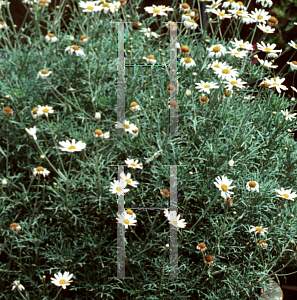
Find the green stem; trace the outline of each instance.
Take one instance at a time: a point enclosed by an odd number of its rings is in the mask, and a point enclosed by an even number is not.
[[[191,228],[190,231],[192,231],[195,226],[199,223],[206,213],[211,207],[215,202],[220,194],[220,192],[218,192],[216,196],[211,202],[207,208],[205,209],[200,217],[196,222]]]
[[[62,290],[62,286],[61,288],[53,300],[55,300],[58,296]]]

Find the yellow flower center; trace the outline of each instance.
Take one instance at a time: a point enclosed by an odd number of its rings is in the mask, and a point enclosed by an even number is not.
[[[68,147],[69,150],[76,149],[76,146],[74,145],[72,145]]]
[[[108,7],[109,8],[110,7],[109,2],[108,4],[107,2],[103,4],[103,7]]]
[[[213,50],[211,51],[215,52],[219,52],[221,50],[220,47],[221,46],[217,46],[213,47]]]
[[[230,70],[228,69],[224,69],[223,68],[222,73],[227,74],[231,73],[230,72]]]
[[[184,62],[189,63],[191,63],[191,58],[186,58],[185,57]]]
[[[216,64],[212,67],[220,68],[219,65],[220,64]]]
[[[243,44],[239,44],[240,47],[245,48],[245,45]]]
[[[221,16],[225,16],[225,13],[219,12],[218,14]]]
[[[237,4],[240,4],[238,5],[243,6],[243,3],[240,1],[238,1]]]
[[[87,38],[87,36],[86,35],[82,35],[80,38],[80,40],[88,39]]]
[[[120,187],[118,187],[115,189],[119,192],[123,191],[122,190],[122,188]]]
[[[1,21],[0,20],[0,25],[4,25],[5,24]]]
[[[243,12],[241,11],[236,11],[237,16],[238,15],[243,14]]]
[[[286,197],[284,198],[289,198],[289,195],[287,194],[282,194],[282,196]]]
[[[153,32],[151,31],[145,31],[150,34]]]
[[[46,70],[42,70],[41,73],[42,74],[44,75],[50,73]]]
[[[56,36],[55,35],[51,33],[50,34],[49,32],[48,37],[52,38]]]
[[[185,3],[180,6],[184,9],[188,9],[189,7],[190,6],[186,3]]]
[[[43,111],[43,113],[47,113],[51,110],[49,108],[45,108],[41,111]]]
[[[130,105],[130,107],[134,107],[138,105],[136,102],[132,102]]]
[[[269,48],[265,48],[266,51],[271,51],[273,49]]]
[[[239,83],[236,81],[233,81],[229,82],[233,85],[235,85]]]
[[[274,83],[271,84],[273,85],[279,86],[279,84],[274,82]]]
[[[252,181],[250,181],[249,184],[250,187],[254,188],[256,186],[256,182]]]
[[[214,8],[218,5],[216,4],[214,4],[210,7],[213,8]]]
[[[226,192],[228,190],[228,186],[224,184],[222,184],[221,187],[224,192]]]
[[[38,110],[38,108],[34,108],[33,110],[33,114],[37,114]]]
[[[136,164],[135,163],[131,163],[132,166],[136,167]]]
[[[227,91],[226,89],[225,94],[228,98],[231,94],[232,93],[228,90]]]
[[[239,55],[241,53],[237,52],[233,52],[235,55]]]
[[[131,179],[126,179],[124,180],[128,183],[132,183]]]
[[[154,10],[153,8],[153,12],[158,14],[159,12],[160,14],[160,10],[155,8]]]
[[[154,59],[154,56],[152,55],[150,55],[146,58],[149,59]]]
[[[258,15],[257,17],[259,20],[263,19],[263,16],[262,15]]]
[[[123,126],[127,129],[129,129],[131,127],[127,124],[126,124]]]
[[[79,47],[75,45],[71,47],[72,49],[76,51],[79,50]]]
[[[129,219],[125,219],[124,222],[124,223],[128,225],[129,223],[130,225],[130,220]]]
[[[190,18],[190,14],[188,13],[186,13],[185,16],[189,16]]]
[[[65,279],[61,279],[59,282],[59,284],[62,284],[60,285],[65,284],[66,284],[66,280]]]
[[[195,21],[191,19],[192,20],[189,20],[187,21],[195,24]]]
[[[203,86],[205,87],[203,88],[209,88],[211,86],[207,84]]]
[[[178,224],[178,222],[176,221],[172,221],[172,224],[177,226]]]
[[[44,170],[44,168],[40,166],[35,169],[39,172],[43,172]]]
[[[262,232],[263,230],[263,228],[261,227],[257,227],[254,229],[258,232]]]
[[[95,134],[100,136],[101,135],[104,133],[102,131],[97,129],[96,131],[95,129]]]
[[[134,212],[130,209],[127,209],[126,213],[130,215],[134,214],[132,213]]]
[[[87,6],[86,9],[90,10],[94,10],[94,7],[92,6]]]

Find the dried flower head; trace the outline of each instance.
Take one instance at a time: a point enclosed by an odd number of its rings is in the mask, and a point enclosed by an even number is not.
[[[267,21],[267,24],[272,27],[275,27],[278,23],[278,21],[275,17],[271,16]]]
[[[11,230],[14,231],[20,231],[21,229],[21,228],[18,223],[12,223],[10,226]]]
[[[200,102],[204,104],[208,102],[209,102],[209,98],[204,95],[200,98]]]
[[[126,211],[127,214],[132,215],[133,215],[134,212],[132,211],[134,210],[128,209]]]
[[[169,92],[174,92],[176,88],[175,87],[174,85],[168,85],[167,88]]]
[[[182,54],[189,54],[191,51],[189,47],[187,46],[182,46],[181,49]]]
[[[205,255],[204,259],[205,257],[205,263],[210,264],[208,265],[213,264],[214,260],[215,257],[208,254],[209,255]]]
[[[135,29],[139,29],[140,27],[140,26],[137,22],[133,22],[135,23],[132,23],[132,28]]]
[[[263,240],[261,240],[258,242],[258,246],[260,246],[262,248],[266,248],[267,247],[267,243]]]
[[[164,197],[169,197],[170,196],[170,192],[166,189],[164,189],[160,191],[160,194]]]
[[[172,108],[177,109],[178,107],[178,105],[176,101],[170,101],[169,104],[170,104],[170,108]]]
[[[201,242],[203,243],[199,243],[197,246],[197,249],[201,251],[206,251],[207,248],[205,243]]]
[[[11,107],[6,107],[3,109],[3,113],[7,116],[9,116],[13,115],[14,112],[13,109],[9,108]]]

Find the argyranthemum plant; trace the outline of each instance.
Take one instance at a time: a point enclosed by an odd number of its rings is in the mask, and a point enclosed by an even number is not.
[[[116,219],[118,222],[119,223],[125,226],[125,229],[128,229],[129,226],[136,226],[137,221],[134,216],[132,213],[132,215],[130,214],[125,211],[121,215],[120,213]]]
[[[124,196],[124,194],[130,191],[129,189],[125,189],[125,188],[127,185],[127,181],[120,179],[122,180],[114,180],[113,184],[111,181],[111,187],[109,191],[114,194],[117,194],[119,196]]]
[[[82,150],[86,147],[86,143],[84,143],[81,141],[80,141],[76,143],[74,138],[73,140],[72,138],[72,142],[71,142],[68,140],[60,142],[58,143],[63,147],[59,148],[61,151],[68,152],[78,152]]]
[[[277,195],[277,197],[284,198],[285,199],[294,201],[294,199],[297,195],[295,192],[291,193],[292,189],[286,190],[283,188],[279,189],[281,190],[274,190],[280,195]]]
[[[236,186],[231,186],[231,184],[233,181],[234,180],[230,180],[225,176],[223,175],[221,179],[219,176],[216,178],[216,182],[214,182],[215,186],[221,191],[221,197],[225,199],[229,198],[232,195],[230,194],[234,194],[235,193],[229,190],[233,188]]]

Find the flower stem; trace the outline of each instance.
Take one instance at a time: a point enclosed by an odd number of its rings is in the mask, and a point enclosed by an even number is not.
[[[60,293],[62,289],[62,286],[61,288],[53,300],[55,300],[58,296]]]

